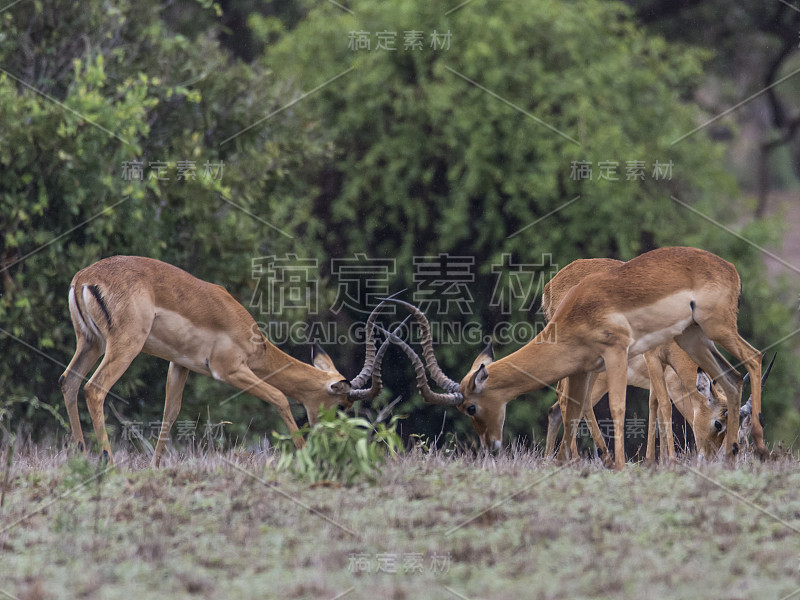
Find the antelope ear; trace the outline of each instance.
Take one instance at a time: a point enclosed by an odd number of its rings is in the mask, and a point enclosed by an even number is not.
[[[335,368],[329,355],[321,347],[317,341],[312,347],[312,365],[318,369],[325,371],[335,371]]]
[[[708,376],[703,370],[698,367],[697,373],[697,377],[696,384],[698,393],[699,391],[710,403],[713,397],[711,389],[712,382]]]
[[[470,370],[473,370],[477,368],[481,365],[487,365],[491,364],[494,360],[494,354],[492,344],[492,342],[489,342],[482,352],[477,356],[472,365]]]
[[[329,383],[327,386],[327,390],[330,395],[338,395],[347,394],[351,391],[351,387],[350,383],[346,380],[342,380],[335,382]]]
[[[487,381],[489,376],[488,371],[485,365],[481,364],[475,372],[472,378],[471,382],[472,386],[471,386],[476,394],[480,394],[483,390]]]

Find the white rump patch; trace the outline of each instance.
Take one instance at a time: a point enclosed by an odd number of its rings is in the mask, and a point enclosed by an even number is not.
[[[83,319],[77,307],[74,287],[71,286],[69,290],[68,301],[70,311],[81,330],[84,335],[90,338],[94,337],[94,333]]]
[[[91,294],[85,284],[82,289],[82,296],[84,304],[85,310],[85,314],[88,321],[87,325],[91,328],[93,335],[101,339],[105,339],[103,335],[93,320],[91,315],[89,309],[90,298],[92,298]]]

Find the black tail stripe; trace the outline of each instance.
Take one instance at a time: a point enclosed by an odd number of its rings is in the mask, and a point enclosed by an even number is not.
[[[110,313],[102,296],[98,286],[96,285],[88,285],[87,287],[93,295],[97,301],[106,318],[108,324],[109,330],[112,326],[112,322]]]

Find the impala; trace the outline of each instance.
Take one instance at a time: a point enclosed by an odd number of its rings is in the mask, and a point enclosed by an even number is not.
[[[68,295],[69,309],[77,340],[76,353],[59,381],[65,400],[74,442],[82,452],[86,452],[77,406],[78,391],[82,381],[101,356],[100,365],[85,386],[84,392],[98,443],[112,464],[113,460],[104,421],[104,401],[107,393],[139,353],[147,353],[170,361],[166,385],[166,398],[162,424],[152,463],[157,468],[172,425],[179,413],[184,386],[190,371],[210,376],[274,405],[291,433],[298,432],[286,395],[292,396],[305,407],[310,422],[314,424],[320,406],[349,405],[355,400],[373,398],[380,390],[380,368],[375,371],[375,345],[371,326],[375,317],[375,310],[367,322],[367,350],[363,369],[355,379],[348,381],[336,370],[329,355],[316,345],[312,353],[312,365],[299,361],[277,348],[263,336],[249,312],[222,287],[199,279],[176,267],[154,259],[134,256],[117,256],[101,260],[78,272],[72,280]],[[294,439],[297,446],[302,448],[303,440],[299,436]],[[364,387],[371,378],[371,387]]]
[[[725,429],[724,422],[727,411],[727,401],[724,394],[675,342],[671,340],[658,348],[629,360],[626,384],[651,390],[646,458],[652,460],[655,454],[655,423],[657,402],[661,434],[661,460],[674,458],[675,452],[672,432],[666,430],[671,421],[672,398],[677,409],[691,426],[694,433],[698,456],[715,456],[723,442]],[[570,289],[590,274],[605,272],[623,263],[617,259],[578,259],[563,268],[545,285],[542,298],[542,309],[548,321],[552,319],[557,307]],[[553,453],[557,432],[562,420],[558,400],[549,410],[545,453],[549,456]],[[604,458],[609,456],[592,409],[584,417],[587,421],[599,452]],[[600,373],[591,389],[590,403],[593,408],[608,391],[608,382],[605,373]],[[558,392],[563,393],[563,385],[559,381]]]
[[[760,382],[761,354],[738,334],[737,320],[741,281],[734,266],[718,256],[696,248],[674,247],[653,250],[604,272],[587,276],[567,293],[545,328],[521,349],[495,362],[490,346],[478,355],[460,384],[445,376],[435,360],[427,317],[417,307],[396,299],[391,300],[409,308],[421,325],[424,356],[432,378],[445,392],[432,392],[424,372],[416,371],[418,386],[425,401],[455,406],[470,417],[484,447],[500,448],[506,404],[517,396],[568,378],[566,390],[560,402],[565,425],[565,455],[575,437],[577,418],[590,410],[589,393],[597,373],[604,369],[607,375],[615,441],[615,468],[622,469],[625,465],[623,432],[628,359],[651,350],[673,338],[706,373],[719,383],[728,399],[726,454],[730,458],[736,455],[742,380],[715,349],[714,341],[745,365],[752,383],[753,414],[761,414]],[[753,419],[752,432],[756,453],[763,459],[768,455],[759,419]],[[395,336],[389,337],[395,343],[402,342]],[[414,352],[405,344],[405,353]]]
[[[649,390],[650,394],[646,458],[651,461],[655,455],[655,429],[657,416],[660,435],[662,460],[675,457],[672,431],[665,425],[671,422],[671,404],[669,413],[665,414],[663,410],[664,398],[659,398],[658,385],[663,385],[667,403],[671,399],[678,411],[692,428],[698,457],[712,457],[717,454],[724,440],[726,430],[727,400],[720,386],[716,385],[691,359],[676,343],[670,342],[649,353],[663,351],[662,355],[656,355],[656,368],[662,369],[659,375],[651,375],[644,356],[635,356],[628,361],[627,385]],[[558,399],[549,410],[545,454],[551,457],[554,451],[557,433],[562,423],[560,404]],[[605,458],[607,454],[607,448],[593,411],[581,416],[586,419],[599,454]],[[594,407],[608,391],[606,373],[600,373],[592,387],[589,404]],[[651,376],[663,378],[659,384],[651,384]],[[563,386],[560,381],[556,389],[559,397],[563,392]]]

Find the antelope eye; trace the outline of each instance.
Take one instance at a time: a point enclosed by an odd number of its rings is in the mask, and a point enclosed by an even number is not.
[[[470,416],[474,416],[475,415],[477,411],[477,407],[473,404],[474,405],[469,405],[466,410],[467,414]]]

